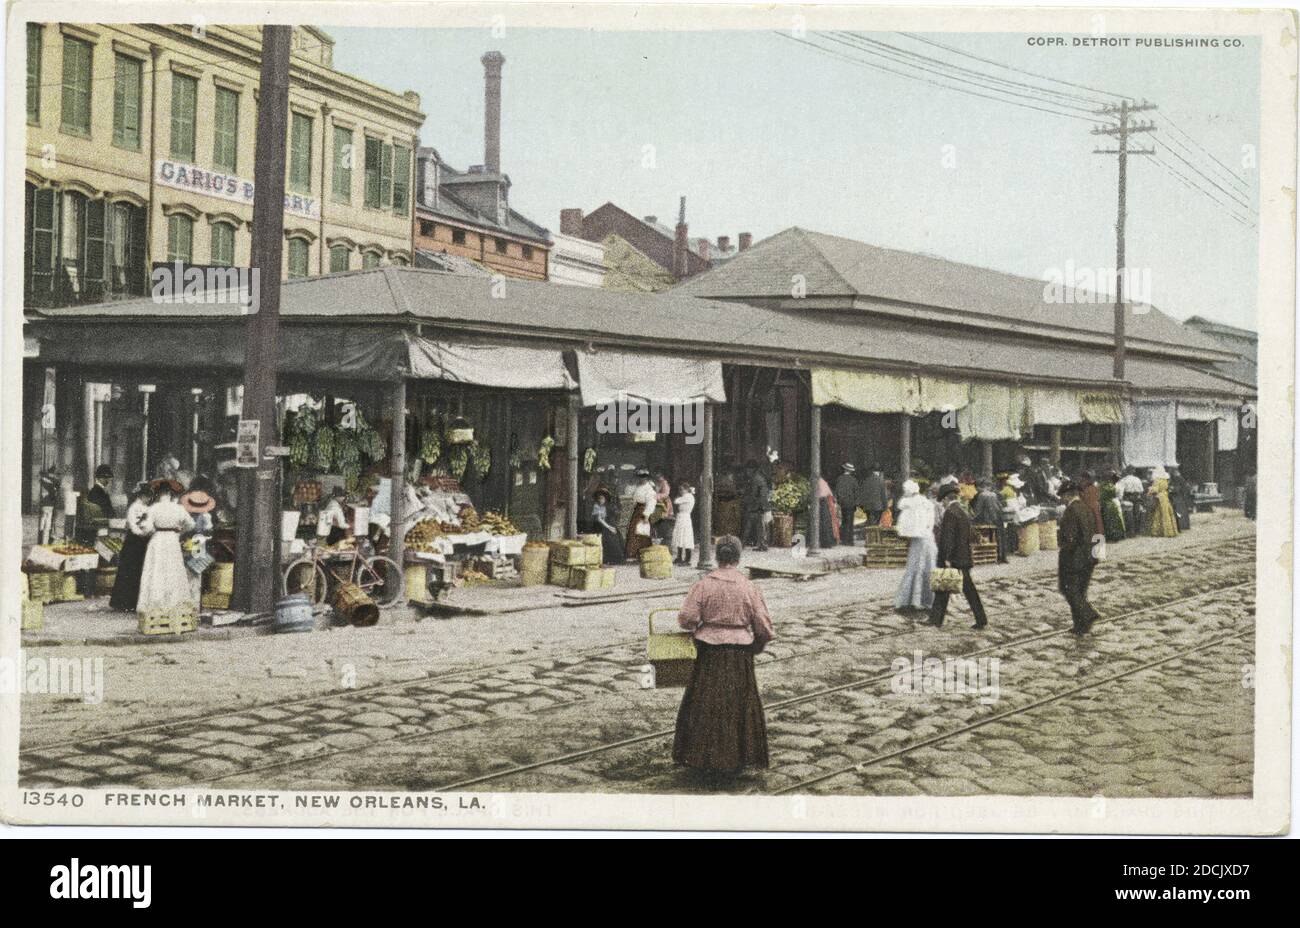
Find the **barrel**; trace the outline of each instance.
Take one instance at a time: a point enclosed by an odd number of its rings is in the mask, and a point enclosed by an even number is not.
[[[1056,519],[1040,522],[1037,525],[1040,533],[1039,542],[1039,550],[1050,551],[1058,550],[1057,535],[1058,523]]]
[[[314,630],[314,620],[311,601],[305,593],[297,593],[277,601],[273,628],[276,633],[291,632],[308,632]]]
[[[1037,553],[1040,548],[1040,537],[1041,533],[1037,523],[1031,522],[1018,526],[1018,549],[1016,553],[1022,556],[1027,556]]]
[[[428,569],[425,563],[421,562],[405,564],[404,571],[405,594],[408,602],[424,604],[430,602],[430,595],[427,588],[428,576]]]
[[[339,584],[332,598],[332,604],[341,617],[355,627],[367,627],[375,625],[379,619],[379,608],[360,587],[351,583]]]
[[[524,546],[522,554],[520,573],[521,585],[525,586],[546,584],[547,580],[547,572],[550,553],[549,546],[544,543],[529,543]]]
[[[776,513],[773,517],[771,533],[771,543],[772,547],[787,548],[792,545],[794,530],[794,518],[792,513]]]

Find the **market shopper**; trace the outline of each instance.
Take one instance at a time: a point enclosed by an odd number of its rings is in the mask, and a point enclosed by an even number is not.
[[[666,475],[658,472],[655,476],[656,490],[655,507],[651,516],[651,521],[653,528],[653,536],[658,544],[669,545],[673,534],[675,519],[675,515],[671,487]]]
[[[690,566],[695,544],[694,529],[691,517],[695,506],[695,496],[694,489],[690,484],[683,482],[679,487],[677,498],[673,500],[675,520],[670,542],[674,552],[674,564],[681,566]]]
[[[626,558],[630,560],[639,560],[640,552],[653,544],[651,518],[657,503],[658,489],[648,470],[641,469],[636,472],[637,484],[632,494],[633,506],[624,547]]]
[[[972,504],[972,522],[978,525],[989,526],[994,529],[998,563],[1005,563],[1007,559],[1005,536],[1006,519],[1000,499],[994,489],[993,481],[988,478],[981,478],[977,483],[977,492]]]
[[[973,627],[978,630],[987,626],[987,618],[978,592],[971,575],[973,560],[971,546],[971,519],[958,499],[958,487],[956,483],[946,483],[940,487],[937,498],[945,510],[940,524],[936,567],[954,567],[962,573],[962,591],[973,613],[975,621]],[[937,627],[942,626],[945,619],[950,593],[940,591],[935,593],[930,619],[926,624]]]
[[[1095,517],[1090,506],[1081,498],[1079,486],[1072,481],[1064,480],[1058,492],[1067,505],[1058,527],[1058,587],[1071,609],[1073,634],[1082,635],[1088,632],[1099,615],[1087,600],[1088,589],[1097,561],[1097,548],[1102,536],[1095,531]]]
[[[855,473],[855,468],[852,463],[846,462],[842,465],[842,474],[837,478],[834,488],[834,494],[841,511],[841,525],[840,536],[843,544],[852,545],[854,541],[854,524],[855,514],[860,502],[860,489]]]
[[[191,534],[185,541],[184,548],[186,553],[185,562],[189,577],[191,594],[196,604],[201,604],[203,574],[216,561],[207,550],[207,543],[212,534],[214,523],[212,514],[217,505],[215,497],[211,494],[212,484],[205,475],[198,475],[191,483],[189,488],[179,501],[183,509],[192,517],[194,524]]]
[[[98,508],[100,518],[105,520],[116,518],[116,512],[109,493],[108,488],[115,474],[109,465],[99,465],[95,470],[93,484],[86,493],[85,502]]]
[[[1127,466],[1116,484],[1116,494],[1121,503],[1125,524],[1126,537],[1134,537],[1145,532],[1144,503],[1145,488],[1134,467]]]
[[[1120,476],[1112,471],[1107,476],[1106,482],[1102,483],[1100,489],[1100,501],[1102,513],[1103,533],[1107,542],[1118,542],[1126,537],[1126,525],[1123,510],[1118,496],[1117,485]]]
[[[930,577],[936,562],[937,547],[934,536],[934,506],[927,497],[920,495],[918,484],[911,479],[903,483],[902,495],[897,504],[898,512],[897,531],[899,536],[908,540],[909,545],[906,569],[896,597],[895,608],[901,611],[927,611],[932,607],[934,595],[930,587]]]
[[[754,670],[754,658],[774,636],[772,622],[760,590],[738,568],[743,544],[733,536],[724,536],[715,547],[718,568],[696,582],[689,591],[678,617],[678,624],[693,635],[697,651],[693,671],[678,712],[673,752],[673,762],[718,779],[733,776],[745,767],[767,767],[769,762],[765,719]]]
[[[160,478],[150,483],[156,499],[149,508],[147,518],[153,530],[145,554],[136,609],[141,632],[146,632],[162,626],[174,631],[188,631],[197,627],[198,603],[192,597],[190,581],[181,544],[181,535],[194,529],[194,520],[177,500],[183,488],[175,479]]]
[[[873,462],[870,466],[868,475],[863,481],[861,486],[859,504],[868,517],[868,524],[873,525],[879,524],[880,519],[889,502],[889,495],[880,465]]]
[[[1151,485],[1147,492],[1151,507],[1148,517],[1147,533],[1153,537],[1176,537],[1179,533],[1176,517],[1169,496],[1169,474],[1162,468],[1158,468],[1153,471]]]
[[[840,535],[840,519],[838,506],[831,488],[825,478],[818,476],[815,494],[819,511],[819,543],[823,549],[835,547],[839,543]]]
[[[1093,514],[1094,520],[1094,530],[1096,534],[1104,534],[1104,524],[1101,503],[1100,488],[1097,484],[1092,472],[1085,470],[1079,476],[1078,480],[1073,482],[1079,497]]]
[[[615,527],[614,519],[610,509],[611,492],[605,486],[599,486],[594,493],[591,517],[594,526],[600,531],[602,543],[602,563],[606,565],[621,564],[626,560],[623,541]]]
[[[149,484],[143,481],[134,489],[126,513],[126,535],[117,559],[117,571],[109,602],[111,608],[120,611],[136,611],[141,586],[142,575],[149,536],[154,532],[149,517],[149,508],[153,501],[153,495]]]
[[[746,484],[742,500],[743,522],[743,539],[745,544],[759,551],[767,551],[768,515],[772,512],[771,487],[766,476],[755,461],[749,461],[745,467]]]
[[[1169,499],[1175,514],[1177,526],[1180,532],[1190,531],[1191,525],[1191,513],[1194,506],[1193,490],[1190,484],[1183,476],[1179,467],[1172,466],[1168,468],[1169,478]]]

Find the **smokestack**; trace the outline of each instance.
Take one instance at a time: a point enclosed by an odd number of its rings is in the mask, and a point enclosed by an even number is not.
[[[560,211],[560,234],[583,238],[583,221],[584,217],[583,210],[579,208],[565,208]]]
[[[488,173],[497,174],[501,173],[500,148],[501,83],[501,74],[505,58],[499,51],[489,51],[480,58],[485,70],[485,168]]]
[[[704,238],[697,239],[697,252],[703,260],[708,261],[710,258],[710,243],[708,239]]]
[[[688,228],[685,219],[686,196],[681,196],[680,201],[678,222],[675,231],[673,259],[673,273],[679,280],[685,278],[689,272],[688,250]]]
[[[730,249],[730,236],[718,236],[717,243],[719,251],[725,255]]]
[[[743,232],[739,234],[738,246],[740,251],[748,250],[752,243],[752,234],[748,232]]]

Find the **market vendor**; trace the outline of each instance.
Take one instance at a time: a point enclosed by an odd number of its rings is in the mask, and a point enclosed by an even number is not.
[[[346,496],[346,491],[340,487],[336,487],[332,490],[330,501],[319,511],[316,532],[318,539],[323,539],[326,544],[332,545],[336,544],[348,534],[349,522],[342,502]]]
[[[594,525],[600,532],[602,541],[602,561],[606,566],[622,563],[625,559],[624,545],[617,530],[610,510],[611,500],[611,493],[607,487],[599,486],[593,495],[593,504],[591,512],[591,518]]]
[[[94,482],[88,491],[85,498],[86,502],[100,508],[102,519],[111,519],[117,516],[107,488],[114,477],[113,469],[108,465],[99,465],[96,469],[94,475]]]
[[[642,469],[636,471],[637,485],[633,493],[633,509],[629,524],[625,546],[625,554],[628,559],[637,560],[642,549],[652,544],[650,516],[655,510],[657,499],[657,487],[648,470]]]

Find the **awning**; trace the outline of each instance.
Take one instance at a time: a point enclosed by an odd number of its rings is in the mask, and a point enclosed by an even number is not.
[[[699,400],[725,404],[726,396],[721,362],[673,357],[662,355],[601,351],[594,353],[579,351],[577,357],[582,404],[586,407],[604,405],[627,399],[674,405]]]
[[[958,428],[964,440],[974,439],[991,441],[1019,439],[1026,424],[1027,392],[1023,388],[996,384],[977,384],[970,385],[970,403],[958,412],[957,421]]]
[[[1112,394],[1100,393],[1085,393],[1080,395],[1080,411],[1083,421],[1093,424],[1121,424],[1128,418],[1124,401],[1119,397]]]
[[[1239,419],[1239,413],[1235,409],[1232,414],[1223,419],[1219,420],[1217,428],[1217,451],[1235,451],[1238,445]]]
[[[969,401],[969,386],[963,382],[913,375],[815,368],[812,372],[812,395],[814,405],[834,404],[865,413],[905,413],[909,415],[922,415],[930,412],[956,410],[965,407]]]
[[[1061,426],[1078,424],[1084,421],[1081,409],[1081,397],[1078,390],[1034,387],[1030,390],[1028,402],[1030,425],[1042,425]]]
[[[464,345],[430,340],[408,335],[409,357],[409,373],[412,378],[434,379],[485,387],[515,389],[569,390],[576,386],[565,365],[562,350],[555,348],[541,348],[510,346]]]
[[[1189,421],[1206,422],[1222,418],[1230,412],[1235,413],[1236,407],[1210,401],[1186,401],[1178,400],[1177,405],[1177,411],[1176,416],[1179,421]]]
[[[1176,466],[1177,423],[1175,402],[1166,400],[1155,401],[1134,401],[1132,408],[1132,419],[1124,429],[1123,449],[1126,464],[1137,467]]]

